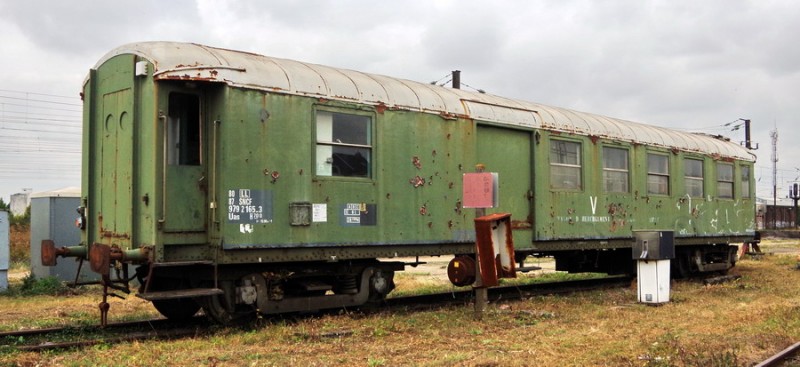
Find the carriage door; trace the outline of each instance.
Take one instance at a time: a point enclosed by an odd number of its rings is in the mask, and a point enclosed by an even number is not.
[[[485,164],[487,172],[497,172],[499,179],[499,207],[487,210],[487,214],[497,212],[511,213],[513,234],[516,248],[529,248],[532,241],[532,197],[531,132],[525,131],[479,125],[477,131],[478,153],[477,158],[479,163]]]
[[[132,188],[133,182],[133,160],[134,154],[133,133],[134,129],[132,112],[134,111],[133,102],[133,88],[127,88],[115,92],[104,94],[102,98],[102,105],[104,120],[103,133],[100,137],[101,141],[99,145],[102,149],[100,156],[100,178],[99,197],[97,201],[100,211],[99,215],[102,219],[99,224],[103,227],[99,229],[104,237],[103,241],[112,241],[105,244],[116,244],[124,248],[131,248],[132,222],[131,207],[133,200]]]
[[[168,107],[160,109],[167,114],[161,118],[164,124],[164,207],[164,222],[163,227],[165,232],[204,232],[206,225],[206,210],[207,184],[203,138],[204,133],[201,100],[200,95],[176,91],[168,92]],[[193,242],[202,241],[202,238],[191,239],[182,235],[181,240],[168,238],[167,242]]]

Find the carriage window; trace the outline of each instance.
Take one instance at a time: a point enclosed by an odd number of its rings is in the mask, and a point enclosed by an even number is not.
[[[734,186],[734,168],[733,164],[727,163],[717,163],[717,195],[721,198],[733,198]]]
[[[684,160],[684,169],[686,193],[691,197],[704,197],[704,183],[703,160],[688,158]]]
[[[647,169],[648,173],[647,180],[647,189],[649,194],[669,195],[669,157],[666,155],[647,153]]]
[[[201,132],[200,109],[199,97],[195,95],[179,93],[171,93],[169,97],[169,109],[167,127],[167,156],[168,164],[173,165],[191,165],[196,166],[201,164]]]
[[[741,186],[742,194],[741,194],[743,198],[751,198],[750,185],[750,166],[741,166]]]
[[[550,150],[551,184],[551,188],[568,189],[581,189],[581,145],[580,143],[557,140],[552,140]]]
[[[320,176],[371,177],[370,167],[372,147],[371,142],[371,118],[366,116],[324,111],[318,111],[316,115],[316,174]]]
[[[608,147],[603,147],[603,174],[604,188],[605,192],[629,192],[628,167],[628,150],[624,149]]]

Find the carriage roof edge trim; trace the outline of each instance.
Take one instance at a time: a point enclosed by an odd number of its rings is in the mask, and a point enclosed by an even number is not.
[[[383,106],[392,109],[402,109],[442,115],[468,118],[502,124],[596,136],[626,142],[633,142],[754,162],[756,156],[744,147],[716,136],[686,132],[573,110],[487,94],[472,92],[374,74],[332,67],[189,43],[159,41],[127,44],[110,51],[97,63],[96,68],[112,57],[123,54],[134,54],[150,61],[154,66],[153,75],[156,80],[198,80],[220,82],[237,87]]]

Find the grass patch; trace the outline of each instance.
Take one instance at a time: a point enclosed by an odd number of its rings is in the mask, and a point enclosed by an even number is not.
[[[10,284],[8,291],[2,294],[3,295],[9,297],[23,297],[43,295],[59,296],[76,293],[79,290],[68,288],[62,281],[55,277],[38,278],[31,273],[22,279],[21,283],[15,284]]]
[[[451,284],[445,275],[437,276],[427,272],[418,272],[414,273],[402,272],[395,275],[394,279],[397,287],[388,297],[412,296],[454,291],[471,290],[471,286],[457,287]],[[499,281],[501,286],[525,285],[552,282],[589,279],[605,277],[605,274],[593,273],[583,273],[551,272],[550,273],[534,274],[518,273],[517,278],[501,279]]]
[[[727,348],[721,345],[719,350],[713,349],[702,349],[698,350],[694,347],[684,345],[681,338],[671,333],[666,333],[658,338],[656,342],[652,343],[647,353],[638,358],[646,362],[645,366],[652,367],[687,366],[716,366],[721,367],[738,366],[743,365],[739,359],[737,350]]]
[[[30,224],[12,224],[9,228],[9,246],[10,244],[9,253],[10,257],[9,259],[11,264],[30,264]]]

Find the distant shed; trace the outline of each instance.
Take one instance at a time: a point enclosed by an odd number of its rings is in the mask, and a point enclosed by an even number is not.
[[[9,209],[11,216],[20,216],[25,214],[27,208],[30,204],[30,197],[31,193],[29,189],[25,189],[22,193],[15,193],[10,196]]]
[[[80,231],[75,225],[75,220],[78,215],[75,210],[80,206],[80,188],[74,187],[69,187],[56,190],[36,193],[31,196],[31,271],[38,278],[53,276],[65,281],[75,281],[75,276],[79,264],[73,259],[60,259],[55,267],[46,267],[41,264],[41,241],[45,239],[54,240],[57,246],[73,246],[80,243]],[[79,282],[91,281],[96,280],[96,273],[89,271],[85,266],[80,275]]]
[[[794,201],[788,198],[779,198],[775,201],[771,198],[767,199],[763,198],[757,198],[757,220],[759,229],[787,229],[796,227],[796,219],[797,213],[794,206]]]

